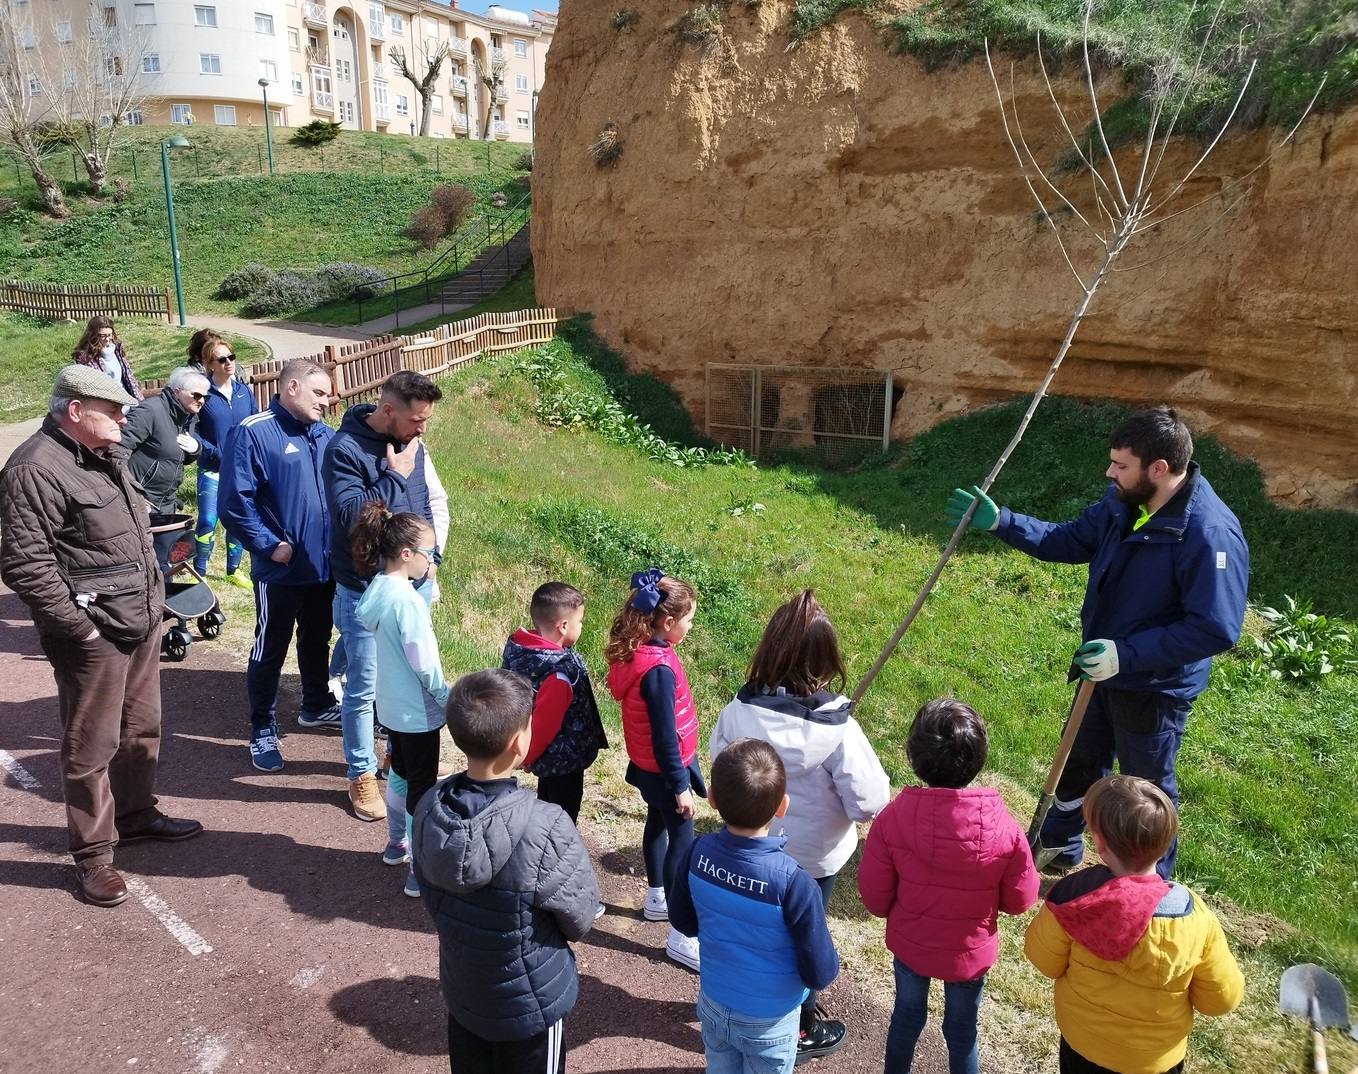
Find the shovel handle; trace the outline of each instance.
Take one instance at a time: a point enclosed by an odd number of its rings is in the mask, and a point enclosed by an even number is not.
[[[1314,1060],[1313,1067],[1315,1074],[1329,1074],[1326,1046],[1322,1029],[1313,1026],[1313,1038]]]
[[[1055,797],[1055,793],[1086,712],[1095,684],[1093,680],[1082,680],[1064,725],[1060,742],[1043,787],[1028,830],[1027,837],[1030,848],[1036,852],[1038,846],[1040,830]]]

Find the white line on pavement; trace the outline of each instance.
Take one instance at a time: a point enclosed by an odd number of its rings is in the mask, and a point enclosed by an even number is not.
[[[125,877],[127,888],[143,905],[191,955],[195,956],[211,952],[213,948],[165,903],[143,880],[133,877]]]
[[[20,786],[27,790],[37,790],[43,785],[7,751],[0,750],[0,767],[3,767]]]

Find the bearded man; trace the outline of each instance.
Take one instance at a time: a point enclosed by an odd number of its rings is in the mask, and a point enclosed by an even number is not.
[[[1050,523],[1000,507],[978,489],[954,489],[945,514],[956,523],[975,498],[980,500],[969,524],[1042,561],[1090,564],[1081,617],[1082,643],[1073,657],[1071,675],[1098,681],[1041,833],[1041,850],[1060,851],[1050,863],[1059,868],[1075,867],[1083,857],[1083,798],[1090,785],[1110,772],[1116,759],[1120,772],[1153,781],[1178,806],[1175,762],[1192,704],[1208,683],[1211,657],[1234,646],[1242,628],[1248,580],[1248,549],[1239,522],[1192,460],[1191,434],[1173,408],[1163,406],[1132,414],[1109,434],[1109,486],[1102,498],[1068,523]],[[1158,873],[1168,880],[1174,868],[1177,839],[1157,864]]]

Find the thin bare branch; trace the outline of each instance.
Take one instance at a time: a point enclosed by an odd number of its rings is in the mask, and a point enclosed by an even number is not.
[[[1114,200],[1120,210],[1125,209],[1128,203],[1119,172],[1101,121],[1101,110],[1094,84],[1094,78],[1089,53],[1089,26],[1095,0],[1087,0],[1085,10],[1082,40],[1086,81],[1096,128],[1110,167],[1116,187],[1117,196]]]
[[[1257,60],[1252,62],[1235,101],[1228,115],[1213,139],[1204,152],[1168,195],[1160,200],[1161,207],[1170,204],[1214,150],[1229,127],[1257,68]]]
[[[1086,155],[1080,142],[1073,132],[1055,94],[1046,66],[1041,46],[1041,32],[1037,32],[1037,56],[1039,64],[1048,93],[1062,126],[1082,164],[1088,169],[1095,184],[1097,197],[1097,186],[1102,185],[1112,201],[1112,194],[1101,174]],[[1108,217],[1111,223],[1116,227],[1116,218],[1100,203],[1100,207]]]
[[[1116,267],[1110,270],[1116,272],[1126,272],[1137,271],[1157,264],[1191,247],[1211,231],[1249,196],[1247,191],[1241,193],[1210,221],[1182,243],[1174,247],[1167,253],[1133,265]]]
[[[1175,111],[1162,137],[1155,163],[1151,170],[1148,182],[1153,186],[1166,152],[1188,100],[1192,87],[1196,85],[1201,75],[1208,47],[1216,29],[1217,24],[1225,5],[1225,0],[1218,0],[1218,4],[1201,44],[1191,72],[1183,83],[1184,90],[1180,95]],[[1186,15],[1183,26],[1186,31],[1196,11],[1197,5],[1195,1]]]

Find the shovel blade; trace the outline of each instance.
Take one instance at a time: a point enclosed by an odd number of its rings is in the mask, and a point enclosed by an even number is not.
[[[1279,989],[1279,1009],[1281,1013],[1293,1015],[1311,1022],[1314,1028],[1349,1027],[1348,1001],[1343,985],[1334,975],[1314,964],[1301,964],[1288,968],[1281,977]]]

